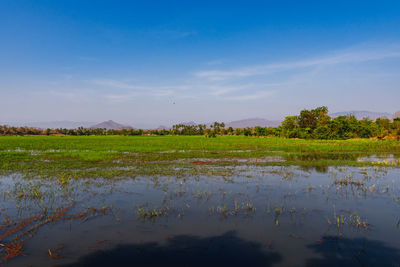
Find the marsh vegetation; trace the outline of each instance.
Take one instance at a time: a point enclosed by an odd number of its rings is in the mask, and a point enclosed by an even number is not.
[[[129,261],[139,264],[167,265],[202,264],[229,262],[267,266],[318,265],[336,264],[345,265],[394,265],[399,262],[400,200],[399,167],[400,144],[394,141],[353,140],[339,141],[268,138],[252,138],[241,136],[219,136],[215,138],[205,138],[201,136],[83,136],[79,137],[31,136],[29,137],[0,137],[1,202],[0,249],[2,263],[12,266],[42,266],[69,265],[73,266],[104,265]],[[225,256],[215,261],[215,254]]]

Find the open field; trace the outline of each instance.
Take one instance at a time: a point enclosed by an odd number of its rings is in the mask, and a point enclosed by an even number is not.
[[[329,166],[396,166],[400,165],[398,158],[400,154],[400,142],[394,141],[354,140],[336,141],[308,140],[273,138],[253,138],[238,136],[223,136],[216,138],[205,138],[201,136],[148,136],[130,137],[118,136],[50,137],[43,136],[39,137],[0,137],[0,170],[5,173],[10,172],[18,172],[28,175],[53,176],[70,175],[74,177],[114,177],[142,175],[175,175],[207,173],[212,166],[236,166],[243,165],[266,166],[298,166],[322,168]],[[391,158],[387,160],[389,154]]]
[[[138,265],[205,265],[213,261],[216,265],[307,266],[333,265],[342,266],[395,266],[400,260],[400,243],[397,237],[400,226],[399,142],[364,140],[326,141],[230,136],[207,138],[200,136],[144,136],[132,137],[110,136],[68,137],[43,136],[35,137],[0,137],[0,262],[12,266],[111,266],[133,261]]]

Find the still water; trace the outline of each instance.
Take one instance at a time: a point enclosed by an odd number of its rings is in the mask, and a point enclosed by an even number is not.
[[[96,179],[83,179],[62,181],[49,179],[22,178],[18,174],[0,177],[1,255],[3,260],[13,251],[8,251],[4,245],[17,241],[24,247],[19,256],[6,260],[5,266],[152,266],[219,266],[224,265],[245,266],[400,266],[400,169],[369,167],[364,168],[346,167],[329,167],[317,170],[296,167],[215,167],[233,169],[225,176],[159,177],[139,177],[114,180]]]

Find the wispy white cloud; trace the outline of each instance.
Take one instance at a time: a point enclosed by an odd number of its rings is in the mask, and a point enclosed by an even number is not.
[[[260,91],[258,92],[250,93],[242,95],[230,96],[226,96],[222,98],[226,100],[241,101],[245,101],[252,100],[261,99],[273,96],[275,93],[275,91]]]
[[[106,79],[96,79],[91,81],[94,84],[111,89],[123,89],[123,91],[118,90],[114,90],[110,93],[103,93],[103,98],[115,102],[120,102],[129,101],[140,96],[149,97],[170,97],[184,99],[189,99],[215,97],[220,99],[229,100],[249,100],[269,96],[274,88],[295,83],[291,81],[278,83],[247,83],[238,85],[236,84],[220,84],[213,82],[202,82],[194,81],[179,85],[133,85],[122,81]]]
[[[143,87],[139,86],[132,85],[125,82],[120,81],[111,79],[93,79],[95,80],[90,80],[89,82],[96,85],[104,87],[118,88],[121,89],[143,89]]]
[[[93,101],[97,96],[96,91],[86,88],[58,88],[52,89],[42,88],[38,90],[29,93],[29,98],[35,99],[35,101],[50,101],[54,103],[58,103],[65,102],[80,104],[81,103],[87,103]]]
[[[220,96],[237,91],[244,90],[249,88],[250,87],[246,85],[240,86],[229,85],[231,86],[211,86],[209,87],[210,91],[209,94],[215,96]]]
[[[392,47],[385,49],[349,49],[319,57],[290,62],[248,66],[231,70],[218,70],[200,71],[174,84],[138,84],[132,82],[132,78],[119,80],[102,78],[89,80],[90,84],[102,87],[105,92],[102,93],[104,99],[114,102],[128,102],[139,97],[152,98],[185,99],[206,99],[211,97],[216,100],[233,101],[249,101],[275,96],[282,92],[308,90],[318,85],[323,88],[327,88],[340,77],[344,80],[343,73],[336,71],[343,68],[340,64],[357,64],[372,61],[400,58],[400,47]],[[335,68],[326,68],[334,65]],[[278,75],[267,75],[276,73]],[[256,75],[260,77],[251,77]]]
[[[123,102],[130,101],[138,96],[138,94],[134,93],[124,93],[122,94],[107,94],[102,97],[106,99],[107,100],[113,102],[111,103],[119,102]]]
[[[290,81],[286,81],[288,82],[274,83],[250,83],[242,85],[214,85],[208,86],[209,92],[209,94],[215,96],[220,97],[224,97],[230,94],[234,93],[236,94],[242,92],[250,92],[264,90],[288,85],[292,85],[296,83],[297,82]],[[230,97],[226,97],[226,99],[230,99]],[[235,97],[231,98],[234,99]]]
[[[103,87],[110,88],[124,89],[128,89],[142,91],[147,91],[151,92],[154,91],[158,92],[162,91],[181,90],[191,89],[192,85],[142,85],[132,84],[124,81],[112,79],[94,79],[92,80],[88,80],[89,83]]]
[[[172,90],[156,90],[150,93],[153,96],[157,97],[170,96],[174,94],[174,91]]]
[[[93,80],[89,80],[88,82],[95,85],[100,86],[112,91],[112,93],[107,93],[103,94],[103,97],[108,100],[115,102],[129,101],[140,96],[160,97],[164,97],[173,95],[176,91],[188,89],[190,87],[179,85],[178,86],[172,85],[161,85],[163,86],[155,85],[135,85],[122,81],[111,79],[95,79]],[[116,89],[121,89],[124,91],[116,90]]]
[[[195,75],[200,78],[205,78],[211,81],[221,81],[236,78],[241,78],[259,75],[266,75],[282,71],[314,67],[319,67],[319,68],[331,65],[350,63],[359,63],[400,57],[400,47],[391,47],[386,49],[373,50],[345,51],[339,52],[326,56],[298,61],[272,64],[247,66],[247,67],[230,70],[207,70],[196,72]]]
[[[45,95],[62,98],[62,99],[66,99],[71,100],[75,102],[80,102],[80,101],[88,99],[88,97],[86,97],[92,93],[84,89],[80,89],[82,90],[50,90],[43,92],[39,92],[39,94]]]

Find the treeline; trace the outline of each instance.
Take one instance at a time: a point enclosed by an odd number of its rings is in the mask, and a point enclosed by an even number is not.
[[[369,119],[358,120],[355,116],[340,116],[332,119],[328,114],[328,108],[323,106],[310,110],[302,110],[298,116],[287,116],[279,127],[263,127],[239,128],[234,129],[231,127],[226,128],[224,123],[215,122],[208,126],[204,124],[193,125],[179,124],[173,126],[172,129],[155,129],[151,130],[135,129],[122,129],[118,130],[96,129],[91,129],[80,127],[76,129],[41,129],[29,127],[22,127],[0,126],[0,135],[60,135],[77,136],[110,135],[137,136],[144,135],[203,135],[207,137],[215,137],[219,135],[265,136],[290,138],[313,139],[329,139],[333,140],[344,139],[359,138],[400,139],[400,117],[393,120],[386,118],[379,118],[374,121]]]
[[[215,137],[218,135],[233,135],[256,136],[279,136],[280,128],[265,127],[243,128],[238,128],[234,129],[231,127],[225,128],[225,123],[214,122],[213,124],[208,126],[204,124],[192,125],[181,124],[173,125],[172,129],[122,129],[118,130],[112,129],[100,129],[102,128],[93,129],[80,127],[76,129],[67,129],[63,128],[51,129],[42,129],[30,127],[16,127],[3,125],[2,127],[0,124],[0,135],[5,136],[45,135],[62,135],[71,136],[116,135],[129,136],[152,135],[203,135],[207,137]]]
[[[13,127],[4,125],[0,127],[0,135],[17,135],[21,136],[28,135],[57,135],[80,136],[105,135],[153,135],[167,135],[171,132],[167,130],[153,130],[131,129],[123,129],[119,130],[111,129],[100,129],[102,128],[93,129],[80,127],[76,129],[56,128],[58,129],[43,129],[28,127]]]
[[[375,137],[379,139],[392,138],[399,139],[400,133],[400,118],[396,118],[393,120],[386,118],[379,118],[374,121],[366,118],[359,121],[354,115],[346,116],[340,116],[332,119],[328,114],[328,108],[323,106],[310,110],[302,110],[298,116],[290,116],[286,117],[281,126],[281,136],[288,138],[317,139],[336,139],[334,140],[357,138],[371,138]]]

